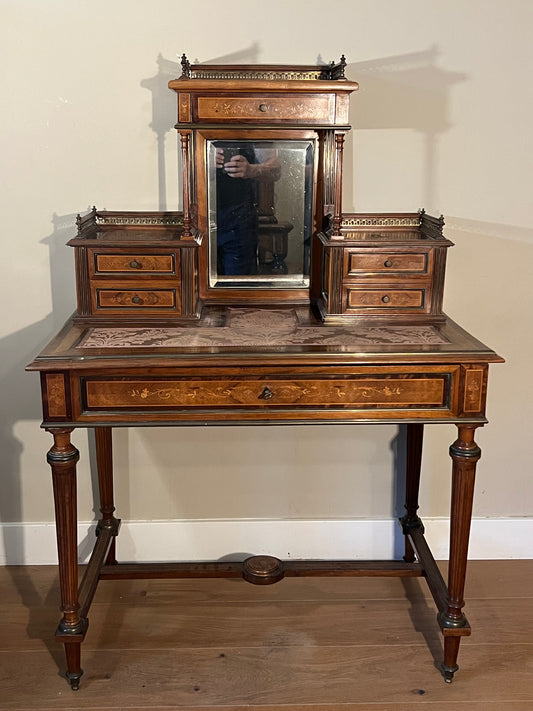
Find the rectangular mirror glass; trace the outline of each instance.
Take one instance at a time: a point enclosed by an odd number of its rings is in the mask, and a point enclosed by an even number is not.
[[[243,288],[300,289],[309,286],[309,255],[313,217],[313,197],[315,149],[313,140],[261,140],[207,140],[208,221],[209,229],[209,279],[211,288]]]

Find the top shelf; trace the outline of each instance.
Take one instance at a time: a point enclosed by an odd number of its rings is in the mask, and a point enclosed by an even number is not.
[[[388,243],[413,242],[423,240],[437,242],[445,247],[453,244],[443,236],[444,218],[430,216],[422,209],[416,213],[343,213],[340,225],[340,235],[329,238],[335,242],[364,242],[369,245],[373,243]]]

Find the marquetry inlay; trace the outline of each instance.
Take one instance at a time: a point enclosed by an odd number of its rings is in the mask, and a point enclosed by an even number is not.
[[[150,380],[134,381],[105,379],[87,380],[85,385],[86,401],[88,409],[111,408],[212,407],[246,407],[311,406],[345,406],[363,408],[380,406],[389,408],[425,406],[432,407],[445,405],[445,376],[417,378],[392,377],[387,380],[367,377],[340,380],[320,379],[291,380],[274,377],[269,380],[201,380],[197,379],[181,380]]]
[[[46,387],[48,410],[49,416],[53,418],[62,417],[66,416],[66,397],[64,375],[60,373],[46,374]]]
[[[484,370],[480,368],[478,369],[468,369],[465,374],[464,408],[464,412],[478,412],[482,409],[483,393],[483,380]]]

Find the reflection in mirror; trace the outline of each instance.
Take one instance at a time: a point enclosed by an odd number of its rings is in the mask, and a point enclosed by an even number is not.
[[[207,145],[208,163],[208,181],[210,285],[214,287],[249,288],[306,288],[309,283],[309,254],[313,208],[314,142],[309,140],[254,141],[250,140],[210,140]]]

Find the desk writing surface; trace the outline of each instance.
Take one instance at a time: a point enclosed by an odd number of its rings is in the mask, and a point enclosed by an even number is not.
[[[43,372],[44,426],[62,423],[76,426],[166,424],[297,422],[413,421],[486,422],[484,415],[488,364],[502,360],[497,355],[448,319],[434,325],[390,322],[325,325],[316,320],[308,308],[236,308],[216,307],[206,310],[201,321],[173,326],[102,326],[71,321],[28,368]]]
[[[446,361],[458,358],[463,361],[502,362],[494,352],[447,318],[441,324],[403,324],[397,319],[372,323],[346,323],[335,325],[321,323],[306,307],[270,308],[248,308],[214,307],[204,309],[203,318],[197,322],[177,324],[173,326],[88,326],[71,320],[30,366],[30,370],[45,370],[65,360],[74,368],[76,362],[97,361],[127,357],[130,363],[147,359],[187,359],[193,355],[196,362],[235,355],[240,358],[264,360],[284,356],[296,360],[308,357],[333,363],[338,359],[353,363],[377,361]]]

